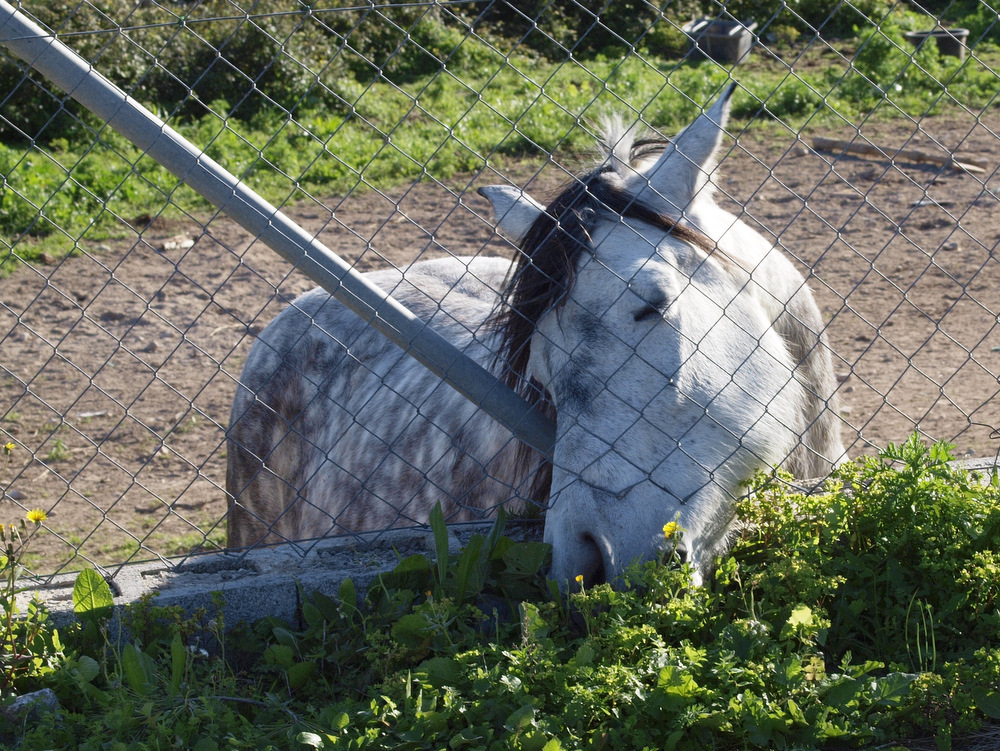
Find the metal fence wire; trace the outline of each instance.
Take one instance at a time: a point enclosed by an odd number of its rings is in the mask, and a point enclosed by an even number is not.
[[[806,279],[818,303],[832,355],[845,447],[855,456],[912,435],[954,443],[956,457],[996,457],[1000,419],[1000,195],[997,96],[1000,91],[1000,17],[993,1],[916,5],[873,0],[841,3],[587,2],[308,3],[297,0],[183,2],[22,2],[18,9],[235,176],[230,194],[249,187],[272,203],[295,231],[264,215],[259,231],[212,205],[194,189],[194,166],[172,174],[154,161],[154,146],[131,143],[18,56],[0,24],[8,50],[0,60],[0,410],[2,521],[10,523],[39,508],[47,515],[24,558],[38,576],[225,548],[228,502],[225,483],[230,411],[249,350],[275,316],[318,282],[309,251],[290,261],[267,248],[290,236],[331,249],[355,272],[396,269],[393,287],[425,319],[434,281],[407,270],[419,260],[516,255],[515,247],[497,234],[491,205],[476,190],[491,184],[523,187],[543,204],[591,163],[596,121],[609,112],[672,137],[736,82],[732,114],[718,156],[716,201],[775,244]],[[425,521],[380,471],[380,457],[404,452],[363,420],[380,405],[365,403],[336,450],[372,453],[368,474],[345,479],[358,487],[377,484],[394,513],[371,514],[368,529]],[[371,337],[340,340],[329,331],[330,363],[349,357],[365,372],[378,373]],[[430,419],[441,433],[440,389],[433,385],[396,420]],[[305,437],[304,452],[336,453],[305,422],[268,426]],[[323,533],[344,534],[367,526],[348,510],[331,517]],[[457,321],[439,326],[456,346],[487,329],[455,334]],[[479,401],[504,387],[478,374]],[[473,267],[460,284],[488,283]],[[510,495],[528,492],[497,476]],[[399,328],[370,311],[369,323]],[[442,481],[426,470],[432,491]],[[463,449],[453,434],[446,450]]]

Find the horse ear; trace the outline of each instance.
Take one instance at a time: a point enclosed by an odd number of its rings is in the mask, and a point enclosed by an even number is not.
[[[709,177],[715,166],[714,155],[720,145],[730,110],[730,99],[737,84],[733,83],[708,110],[704,111],[693,123],[678,134],[671,144],[643,176],[647,186],[640,191],[639,199],[649,201],[666,200],[674,210],[682,212],[709,182]]]
[[[500,232],[515,243],[520,244],[533,224],[544,212],[544,208],[521,189],[498,185],[479,188],[478,193],[490,201],[497,223],[497,227]]]

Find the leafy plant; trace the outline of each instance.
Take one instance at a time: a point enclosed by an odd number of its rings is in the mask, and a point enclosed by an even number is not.
[[[46,456],[46,460],[52,462],[59,461],[63,461],[69,458],[70,455],[69,450],[62,438],[57,436],[53,441],[52,446]]]
[[[396,606],[364,617],[373,666],[360,697],[341,700],[321,716],[320,728],[300,734],[300,741],[316,748],[388,748],[419,738],[428,744],[458,738],[472,747],[538,748],[591,747],[628,748],[785,747],[816,748],[831,743],[871,743],[932,731],[940,742],[997,714],[1000,632],[995,621],[981,620],[997,595],[941,576],[941,569],[957,570],[982,551],[1000,548],[995,519],[1000,510],[996,481],[985,484],[950,466],[947,446],[925,447],[916,438],[838,472],[826,493],[811,497],[791,492],[781,479],[762,475],[740,508],[746,527],[730,556],[719,562],[713,588],[691,588],[688,572],[674,560],[631,569],[623,590],[603,585],[570,595],[568,611],[557,596],[520,603],[516,620],[489,621],[490,644],[475,638],[475,617],[416,589],[455,580],[456,568],[406,562],[378,588],[375,602]],[[377,617],[392,610],[392,622],[380,626]],[[858,602],[880,602],[872,612]]]
[[[947,463],[951,458],[947,444],[925,447],[915,435],[899,447],[891,444],[880,454],[843,467],[835,474],[831,493],[808,497],[787,493],[770,480],[744,503],[740,511],[749,522],[742,545],[779,546],[796,551],[777,566],[747,568],[753,590],[806,596],[830,610],[832,622],[827,648],[836,660],[849,652],[856,658],[875,660],[918,671],[931,645],[940,660],[965,659],[1000,635],[1000,581],[982,568],[981,560],[992,561],[1000,542],[1000,501],[995,476],[986,484]]]
[[[23,614],[17,598],[29,589],[18,586],[23,569],[20,562],[26,553],[29,541],[48,516],[41,510],[31,510],[18,524],[0,524],[0,545],[3,551],[0,555],[0,699],[10,695],[15,686],[36,684],[54,669],[63,653],[58,633],[48,622],[48,613],[36,597],[31,598]],[[9,442],[3,449],[8,457],[13,452]]]
[[[125,617],[131,641],[111,639],[101,613],[111,598],[101,577],[82,573],[73,596],[83,621],[95,623],[97,636],[75,628],[49,671],[31,685],[52,685],[70,710],[21,733],[22,747],[103,748],[109,732],[126,747],[255,748],[263,746],[309,748],[629,749],[780,748],[815,749],[897,743],[929,733],[943,749],[1000,715],[1000,477],[972,475],[951,465],[947,445],[926,446],[916,438],[840,468],[818,495],[796,493],[781,474],[759,474],[738,507],[742,531],[729,554],[718,560],[711,586],[692,587],[689,570],[671,551],[684,530],[667,523],[664,559],[631,567],[617,588],[604,583],[563,596],[543,575],[548,546],[505,538],[502,514],[491,530],[452,554],[440,508],[432,519],[436,555],[407,556],[362,594],[347,580],[336,595],[303,592],[302,618],[291,624],[268,618],[224,634],[221,619],[141,602]],[[215,651],[217,658],[205,658],[198,644]]]

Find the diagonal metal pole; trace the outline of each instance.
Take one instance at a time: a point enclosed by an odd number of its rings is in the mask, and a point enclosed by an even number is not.
[[[0,44],[62,89],[148,155],[296,267],[367,322],[534,449],[551,459],[555,431],[552,422],[394,299],[353,270],[350,265],[257,194],[94,69],[88,62],[5,1],[0,0]]]

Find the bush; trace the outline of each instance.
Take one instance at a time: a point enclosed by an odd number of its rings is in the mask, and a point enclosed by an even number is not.
[[[99,5],[75,3],[69,0],[24,3],[26,11],[133,97],[165,113],[202,116],[208,103],[223,99],[247,119],[264,107],[276,104],[286,110],[294,108],[316,86],[313,71],[321,69],[331,46],[331,33],[295,0],[281,0],[255,4],[253,20],[237,14],[228,0],[208,0],[193,5],[183,16],[169,4],[135,3],[130,0],[107,0]],[[31,138],[45,141],[66,136],[73,122],[87,118],[76,104],[69,102],[69,118],[53,118],[60,110],[61,96],[46,96],[22,80],[25,76],[18,65],[0,65],[0,81],[15,94],[4,107],[4,117]],[[36,73],[29,73],[29,81],[40,81]],[[13,134],[9,124],[5,135]]]
[[[859,0],[848,3],[831,3],[824,0],[803,0],[793,3],[788,3],[781,0],[736,0],[725,4],[726,13],[739,20],[755,19],[759,25],[757,34],[764,34],[773,26],[776,30],[781,27],[794,28],[809,38],[817,33],[826,39],[855,37],[858,28],[882,22],[896,3],[885,0]]]
[[[1000,632],[1000,579],[996,576],[1000,543],[1000,490],[995,473],[988,483],[946,464],[951,458],[946,444],[925,447],[915,436],[906,443],[837,470],[830,493],[809,497],[788,493],[781,485],[768,481],[742,505],[740,512],[748,527],[734,553],[757,546],[795,551],[775,562],[744,568],[744,587],[754,590],[759,602],[787,602],[797,596],[805,602],[822,605],[831,621],[824,652],[835,663],[849,654],[856,660],[872,660],[909,672],[932,672],[935,664],[969,659],[983,646],[997,643]]]
[[[193,748],[346,748],[593,749],[830,748],[899,742],[918,735],[933,735],[941,749],[1000,715],[1000,478],[974,476],[950,466],[947,445],[926,447],[915,438],[837,470],[824,493],[808,496],[792,491],[783,477],[760,474],[738,509],[743,531],[708,587],[691,587],[689,570],[671,552],[683,530],[667,524],[662,560],[631,567],[620,590],[604,584],[563,597],[541,574],[549,549],[539,542],[514,542],[502,535],[504,520],[452,556],[440,509],[431,517],[438,556],[410,555],[362,595],[346,580],[336,596],[304,592],[300,623],[267,619],[224,636],[222,620],[201,612],[191,617],[144,601],[126,618],[136,642],[123,644],[101,635],[99,610],[112,600],[100,576],[82,575],[73,596],[84,625],[66,636],[66,655],[48,650],[45,670],[18,679],[53,688],[67,709],[21,733],[21,747],[103,748],[109,730],[123,749],[175,745]],[[14,730],[0,719],[0,742],[19,742]],[[202,647],[215,648],[221,659],[209,659]]]

